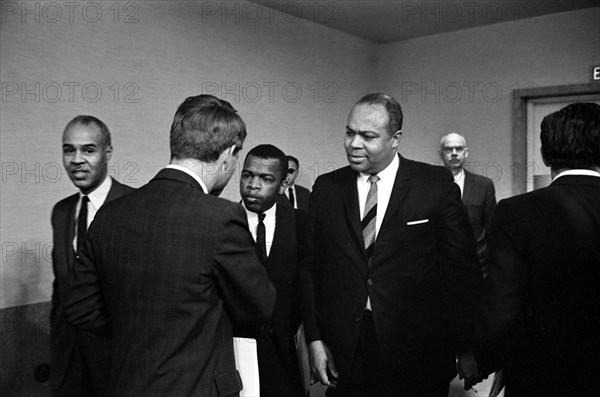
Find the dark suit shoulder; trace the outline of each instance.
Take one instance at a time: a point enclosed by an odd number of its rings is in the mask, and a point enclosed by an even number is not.
[[[413,182],[421,182],[429,184],[433,182],[445,182],[454,180],[451,172],[443,166],[434,165],[401,157],[399,173],[407,173]]]
[[[484,185],[493,185],[493,181],[489,178],[481,175],[469,172],[465,170],[466,179],[472,179],[473,183]]]
[[[112,183],[111,192],[114,188],[115,193],[119,195],[119,196],[122,195],[133,192],[133,191],[137,189],[119,182],[116,179],[112,178]]]
[[[79,197],[79,192],[72,195],[61,200],[54,205],[52,212],[52,222],[54,222],[55,218],[63,214],[69,214],[70,212],[76,204]]]

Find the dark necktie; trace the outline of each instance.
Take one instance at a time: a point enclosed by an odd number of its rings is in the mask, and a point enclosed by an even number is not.
[[[258,215],[257,236],[256,240],[258,248],[259,258],[264,265],[267,259],[266,242],[266,230],[265,226],[264,221],[266,215],[263,213],[259,213]]]
[[[371,175],[368,179],[371,184],[367,197],[364,212],[364,216],[361,223],[367,256],[370,264],[374,246],[376,234],[376,225],[377,203],[377,183],[380,178],[376,175]]]
[[[295,208],[295,202],[294,191],[292,187],[290,187],[289,190],[289,200],[292,206],[292,208]]]
[[[85,195],[82,197],[80,210],[78,215],[77,230],[77,254],[79,254],[82,246],[85,240],[87,232],[87,227],[88,207],[89,197]]]

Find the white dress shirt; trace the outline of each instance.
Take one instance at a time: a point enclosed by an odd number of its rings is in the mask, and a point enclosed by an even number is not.
[[[293,185],[286,188],[285,194],[289,202],[290,195],[290,191],[293,191],[294,196],[294,200],[293,207],[295,209],[299,208],[297,206],[297,193],[295,189],[295,185]]]
[[[265,231],[266,249],[267,257],[270,253],[270,250],[273,242],[276,220],[276,209],[277,203],[269,209],[264,213],[265,215],[263,222],[265,226]],[[254,212],[247,210],[244,204],[244,208],[246,211],[249,229],[255,242],[257,238],[258,214]]]
[[[454,176],[454,182],[459,186],[461,194],[461,198],[463,196],[464,188],[464,184],[466,175],[465,174],[464,169],[461,169],[460,173]]]
[[[586,169],[573,169],[565,171],[564,171],[558,174],[552,181],[553,181],[559,178],[559,177],[571,175],[580,175],[589,176],[600,177],[600,172],[595,171]]]
[[[376,224],[376,236],[378,235],[388,206],[398,170],[399,168],[399,159],[398,155],[395,155],[391,163],[383,170],[376,174],[380,179],[377,183],[377,201]],[[371,176],[368,174],[360,173],[357,177],[357,184],[360,214],[361,221],[364,216],[364,211],[367,197],[371,184],[367,179]],[[370,298],[368,296],[365,308],[367,310],[371,310]]]
[[[112,178],[107,174],[104,180],[97,188],[87,195],[89,199],[87,210],[87,228],[91,224],[97,212],[104,203],[109,192],[112,186]],[[75,251],[77,251],[77,230],[78,218],[81,207],[82,199],[84,195],[80,192],[79,198],[75,210],[74,236],[73,245]]]

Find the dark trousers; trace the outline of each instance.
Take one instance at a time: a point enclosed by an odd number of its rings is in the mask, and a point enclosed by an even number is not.
[[[438,375],[436,371],[424,372],[408,365],[397,367],[384,363],[378,341],[371,311],[365,311],[362,318],[362,323],[355,355],[350,375],[341,380],[337,388],[328,388],[327,397],[447,397],[449,390],[449,381]]]
[[[257,342],[257,350],[259,369],[260,393],[260,397],[303,397],[304,394],[302,385],[300,381],[300,373],[297,364],[297,359],[294,355],[291,369],[286,361],[281,351],[282,347],[278,347],[271,336],[265,340]]]

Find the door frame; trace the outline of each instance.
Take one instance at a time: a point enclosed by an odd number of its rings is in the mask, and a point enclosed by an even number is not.
[[[583,84],[575,84],[544,87],[539,87],[518,89],[513,91],[513,106],[512,111],[513,117],[512,140],[512,157],[513,161],[512,170],[513,175],[512,182],[512,191],[513,195],[525,193],[527,189],[527,141],[528,113],[527,109],[529,101],[542,98],[556,98],[595,94],[600,94],[600,84],[596,83],[585,83]]]

